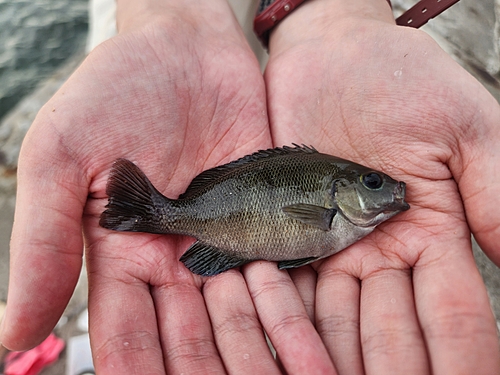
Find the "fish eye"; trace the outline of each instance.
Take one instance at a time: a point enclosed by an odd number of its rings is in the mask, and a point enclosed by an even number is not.
[[[384,182],[384,179],[379,173],[371,172],[361,176],[361,181],[365,187],[371,190],[376,190],[381,188]]]

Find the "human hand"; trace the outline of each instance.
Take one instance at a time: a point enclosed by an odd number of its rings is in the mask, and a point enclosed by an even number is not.
[[[314,145],[319,150],[371,166],[407,183],[407,197],[412,209],[383,224],[371,235],[347,250],[314,265],[317,275],[306,268],[293,272],[292,277],[300,279],[299,290],[340,374],[384,373],[491,374],[500,372],[500,359],[496,326],[484,285],[475,265],[471,250],[470,229],[488,256],[500,266],[500,251],[496,242],[500,232],[499,196],[500,182],[500,110],[498,104],[481,85],[460,67],[421,31],[395,26],[386,0],[368,1],[315,0],[304,3],[274,29],[270,42],[270,58],[265,76],[268,93],[268,106],[273,142],[278,145],[294,142]],[[262,306],[259,314],[267,314],[269,310]],[[254,283],[254,288],[261,291],[264,287]]]
[[[98,373],[112,374],[245,372],[276,373],[278,369],[271,355],[241,274],[233,270],[208,281],[190,273],[178,260],[190,239],[171,236],[115,233],[99,227],[98,220],[107,200],[105,188],[110,167],[116,158],[125,157],[137,162],[166,195],[175,197],[184,190],[194,176],[203,170],[271,145],[266,113],[264,82],[257,63],[225,1],[199,2],[122,2],[118,3],[119,35],[93,51],[78,70],[40,112],[25,140],[19,164],[19,187],[11,250],[11,275],[8,305],[0,339],[5,346],[15,350],[27,349],[37,344],[51,331],[64,310],[76,283],[82,264],[82,223],[84,228],[89,286],[90,333],[95,366]]]

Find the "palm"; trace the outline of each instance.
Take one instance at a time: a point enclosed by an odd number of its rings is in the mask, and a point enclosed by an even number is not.
[[[383,171],[408,184],[408,200],[413,209],[382,225],[364,241],[318,265],[318,286],[316,292],[316,325],[341,373],[371,372],[379,373],[392,369],[416,369],[417,373],[454,371],[461,367],[460,357],[470,355],[471,348],[497,347],[496,334],[486,296],[471,255],[469,228],[490,228],[481,214],[487,211],[483,185],[477,184],[480,179],[494,182],[490,173],[499,166],[490,160],[485,166],[487,176],[481,174],[472,148],[482,142],[485,148],[492,136],[498,142],[491,119],[498,115],[498,106],[488,94],[429,39],[418,32],[376,22],[364,22],[365,33],[357,33],[346,25],[338,26],[342,36],[332,33],[321,40],[297,45],[271,58],[266,73],[272,136],[276,144],[297,142],[314,145],[320,150],[353,160]],[[478,354],[479,361],[487,370],[498,366],[498,354],[494,351]],[[496,257],[492,234],[477,233],[492,257]],[[479,130],[471,130],[475,114],[488,111],[489,120],[482,120]],[[470,342],[452,351],[445,349],[466,341],[469,334]],[[337,296],[336,304],[327,302],[332,294]],[[468,214],[466,221],[462,199]],[[458,327],[466,320],[466,326]]]
[[[125,82],[126,88],[117,90],[128,100],[117,104],[125,112],[118,116],[113,113],[95,118],[106,118],[95,125],[106,134],[114,134],[113,129],[131,129],[120,135],[106,137],[104,144],[92,145],[93,150],[104,150],[96,175],[90,186],[93,199],[88,203],[89,215],[85,223],[85,231],[88,243],[88,267],[91,287],[95,285],[89,301],[95,356],[108,358],[103,367],[122,367],[121,373],[130,373],[130,367],[121,354],[110,354],[121,342],[105,345],[111,340],[124,341],[123,337],[147,347],[149,359],[154,363],[161,363],[164,354],[167,371],[182,368],[184,359],[182,353],[202,352],[204,368],[209,371],[222,369],[210,327],[210,322],[201,292],[202,279],[191,274],[178,260],[190,240],[175,237],[113,233],[98,227],[98,217],[105,203],[105,178],[112,161],[119,157],[126,157],[138,162],[160,190],[170,197],[175,197],[183,191],[193,177],[201,171],[270,144],[265,111],[263,83],[256,65],[246,51],[232,51],[224,46],[211,45],[207,50],[196,51],[197,60],[192,56],[179,57],[175,51],[176,45],[165,46],[162,42],[148,35],[146,48],[141,48],[141,58],[124,63],[122,73],[138,72],[132,79],[140,83],[134,86],[126,76],[116,77],[121,72],[111,72],[110,82]],[[214,58],[223,59],[224,67],[213,63]],[[151,92],[140,93],[143,87],[153,88]],[[177,346],[182,336],[187,344]],[[225,277],[230,280],[239,276],[230,274]],[[163,353],[158,350],[158,341],[162,343]],[[146,43],[145,39],[134,41],[139,44]],[[117,304],[123,307],[119,310],[113,309]],[[120,148],[113,147],[118,141]],[[112,331],[114,339],[108,338]]]
[[[216,346],[211,327],[231,314],[255,314],[248,297],[244,299],[246,288],[239,273],[229,272],[216,280],[223,286],[204,287],[204,296],[231,291],[242,297],[232,300],[232,312],[226,300],[217,302],[216,296],[205,303],[201,290],[203,279],[192,275],[178,260],[190,240],[176,237],[115,233],[99,227],[98,220],[106,202],[105,185],[110,168],[115,158],[124,157],[136,161],[163,193],[174,198],[185,189],[193,177],[203,170],[271,145],[266,113],[264,83],[257,64],[249,49],[240,46],[233,40],[210,40],[210,35],[172,40],[164,28],[150,28],[120,35],[95,50],[61,90],[45,107],[27,138],[22,159],[26,163],[42,156],[46,163],[36,163],[37,171],[24,169],[26,178],[20,177],[20,186],[34,185],[33,181],[42,176],[53,185],[44,187],[42,206],[55,207],[53,221],[59,224],[39,234],[42,238],[14,238],[13,243],[18,249],[12,260],[15,270],[17,260],[33,257],[33,243],[37,243],[36,262],[50,267],[41,271],[43,292],[28,281],[13,283],[17,289],[10,293],[10,310],[15,311],[23,292],[40,299],[37,309],[42,312],[5,341],[26,347],[41,339],[57,320],[72,292],[81,264],[81,220],[83,211],[90,288],[89,301],[91,336],[96,369],[104,373],[163,373],[163,366],[170,372],[224,372],[224,366],[237,373],[246,363],[232,363],[231,353],[240,358],[238,350],[231,350],[222,363],[218,351],[225,352],[224,346],[233,345],[234,337],[221,337]],[[262,358],[260,343],[269,362],[259,360],[262,372],[268,373],[268,366],[274,366],[261,330],[258,325],[244,333],[255,343],[251,358]],[[30,225],[26,205],[18,208],[21,219],[18,225]],[[33,148],[39,134],[44,134],[44,147]],[[56,264],[51,263],[54,251],[58,252]],[[203,361],[191,361],[194,352]],[[29,336],[29,342],[19,340]],[[25,194],[28,207],[30,198]]]

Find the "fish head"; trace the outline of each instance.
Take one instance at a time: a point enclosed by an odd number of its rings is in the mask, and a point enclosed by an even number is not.
[[[406,185],[404,182],[395,180],[384,173],[363,168],[361,171],[353,171],[347,177],[336,180],[334,184],[334,198],[338,211],[353,224],[362,227],[373,227],[401,212],[410,209],[409,204],[405,201]]]

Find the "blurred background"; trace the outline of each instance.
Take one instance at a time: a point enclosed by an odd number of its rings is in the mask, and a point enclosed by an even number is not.
[[[12,0],[0,0],[0,65],[0,119],[19,102],[21,98],[33,91],[40,81],[49,76],[72,55],[85,46],[88,28],[88,0],[36,0],[32,1]]]
[[[97,0],[0,0],[0,317],[7,297],[9,253],[9,240],[13,220],[15,201],[17,161],[22,140],[40,107],[49,99],[85,57],[87,51],[113,33],[113,1],[107,1],[108,7],[100,7]],[[500,0],[462,0],[450,9],[423,27],[448,53],[481,82],[499,100],[500,94]],[[84,270],[74,297],[56,330],[57,335],[66,341],[86,330],[85,325],[86,293],[86,280]],[[496,316],[500,319],[500,272],[475,245],[474,254],[488,289]],[[231,0],[234,10],[244,28],[252,46],[264,67],[266,55],[251,32],[252,18],[244,15],[253,12],[256,1]],[[67,349],[55,365],[43,371],[43,375],[64,374]],[[394,15],[398,15],[415,4],[416,0],[392,0]]]
[[[76,55],[83,59],[88,31],[88,0],[0,0],[0,171],[0,299],[5,302],[8,270],[8,245],[13,216],[17,162],[20,142],[39,108],[52,94],[38,98],[30,97],[36,88],[45,84],[47,79],[52,78],[67,61]],[[17,117],[18,106],[24,97],[31,102],[30,110],[22,120]]]

